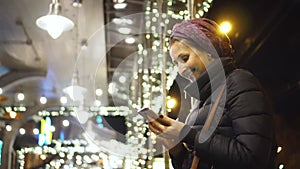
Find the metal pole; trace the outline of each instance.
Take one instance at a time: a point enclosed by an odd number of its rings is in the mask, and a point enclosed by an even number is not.
[[[162,114],[167,115],[166,106],[166,72],[166,57],[164,53],[165,44],[166,32],[166,26],[162,20],[162,15],[163,13],[162,8],[163,4],[163,0],[157,0],[158,6],[159,18],[158,22],[160,27],[160,52],[162,59],[162,63],[161,61],[162,66],[161,77],[162,95],[162,100],[163,98],[162,105]],[[169,169],[169,155],[167,150],[163,147],[163,155],[165,163],[165,169]]]
[[[188,5],[188,10],[189,14],[188,19],[194,19],[194,0],[188,0],[187,3],[188,3],[187,7]]]

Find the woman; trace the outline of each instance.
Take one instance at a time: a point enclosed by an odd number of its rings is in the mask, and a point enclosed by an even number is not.
[[[190,168],[193,160],[194,154],[199,158],[198,168],[205,169],[270,169],[275,167],[276,146],[272,122],[272,117],[271,112],[268,107],[268,102],[261,86],[257,79],[249,72],[245,70],[236,68],[232,54],[232,50],[229,38],[224,34],[220,32],[217,24],[213,21],[205,18],[182,21],[182,23],[174,25],[170,41],[170,54],[173,61],[178,67],[179,74],[192,82],[185,89],[189,95],[197,100],[187,118],[185,123],[172,119],[166,116],[162,116],[154,121],[148,123],[149,129],[157,135],[157,139],[162,142],[169,151],[172,162],[173,168]],[[203,126],[215,103],[218,107],[212,122],[207,130],[203,130]],[[216,101],[219,94],[221,101]],[[225,90],[222,92],[223,85]]]

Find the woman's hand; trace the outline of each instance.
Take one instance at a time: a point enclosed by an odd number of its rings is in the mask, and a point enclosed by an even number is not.
[[[158,135],[163,138],[170,139],[174,139],[179,141],[179,135],[181,131],[185,124],[176,120],[172,119],[167,116],[160,115],[159,118],[155,119],[154,119],[149,116],[148,117],[149,121],[148,125],[150,130],[157,135]]]

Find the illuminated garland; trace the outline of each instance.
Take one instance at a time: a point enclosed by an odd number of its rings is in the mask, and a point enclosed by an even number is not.
[[[47,164],[46,163],[46,168],[63,168],[64,165],[72,164],[73,167],[82,167],[86,166],[87,167],[101,161],[102,167],[107,168],[116,168],[115,164],[123,165],[124,159],[123,157],[118,156],[105,152],[99,148],[94,146],[92,147],[84,140],[67,140],[63,142],[57,141],[59,140],[54,140],[53,143],[56,146],[52,147],[45,146],[41,147],[25,147],[17,151],[18,158],[17,160],[20,165],[19,169],[24,169],[25,161],[25,156],[28,154],[34,154],[39,155],[41,160],[46,160],[46,158],[52,155],[53,156],[57,156]],[[127,166],[132,166],[135,160],[133,159],[127,158],[126,161]],[[114,148],[114,147],[119,148],[118,146],[113,146],[117,143],[110,142],[111,147]]]
[[[162,70],[161,60],[163,55],[159,51],[161,45],[160,42],[160,25],[162,24],[169,29],[166,32],[168,37],[171,34],[171,30],[170,19],[182,20],[188,17],[189,12],[186,8],[176,12],[168,10],[167,13],[159,14],[158,3],[151,1],[147,1],[145,15],[145,32],[149,32],[145,36],[144,43],[138,45],[138,51],[139,57],[137,63],[138,69],[133,73],[134,79],[139,83],[132,83],[137,85],[132,87],[133,91],[135,94],[134,100],[129,100],[129,104],[135,109],[138,109],[142,107],[150,107],[157,112],[160,110],[162,101],[161,88],[161,82],[160,78]],[[142,166],[145,164],[144,160],[152,160],[153,155],[157,150],[152,146],[156,144],[156,137],[147,130],[147,125],[144,124],[144,119],[137,116],[127,121],[128,132],[126,135],[128,139],[128,144],[135,144],[139,146],[142,145],[149,148],[147,152],[140,152],[141,162],[138,166]],[[169,60],[166,64],[166,73],[167,77],[166,84],[166,89],[169,90],[177,74],[177,69]],[[198,3],[197,6],[198,10],[195,16],[197,18],[202,17],[206,11],[207,12],[213,0],[205,0],[202,4]],[[186,7],[186,1],[184,0],[176,2],[170,0],[166,3],[170,9],[174,3],[181,3]],[[163,51],[167,56],[169,45],[168,38],[163,41],[167,42]],[[146,141],[148,141],[148,145],[144,145]],[[151,62],[148,60],[151,56]],[[152,168],[151,165],[146,167]],[[141,87],[141,91],[137,89]],[[142,85],[138,86],[140,82]],[[146,136],[146,139],[142,136]]]

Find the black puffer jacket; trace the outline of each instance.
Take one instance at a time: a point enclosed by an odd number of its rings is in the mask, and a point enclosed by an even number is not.
[[[226,78],[226,87],[225,91],[226,101],[218,105],[224,106],[223,113],[215,131],[205,142],[201,142],[199,139],[202,128],[204,124],[210,108],[213,104],[211,100],[211,81],[214,81],[219,71],[215,71],[216,74],[209,80],[207,72],[202,75],[198,80],[187,87],[186,91],[198,100],[191,112],[188,116],[185,123],[187,124],[180,133],[183,142],[187,144],[188,149],[193,151],[186,150],[178,157],[172,157],[172,163],[174,168],[190,168],[193,157],[193,152],[197,154],[200,160],[198,167],[200,169],[209,169],[213,166],[214,169],[273,169],[275,166],[275,158],[277,149],[274,135],[271,112],[268,107],[267,99],[257,79],[249,72],[241,69],[237,69],[233,66],[231,58],[222,58],[223,65],[225,70]],[[217,81],[213,84],[218,88],[222,87],[222,82]],[[216,69],[213,64],[208,68]],[[217,89],[215,93],[219,93],[219,89]],[[199,88],[196,93],[194,89]]]

